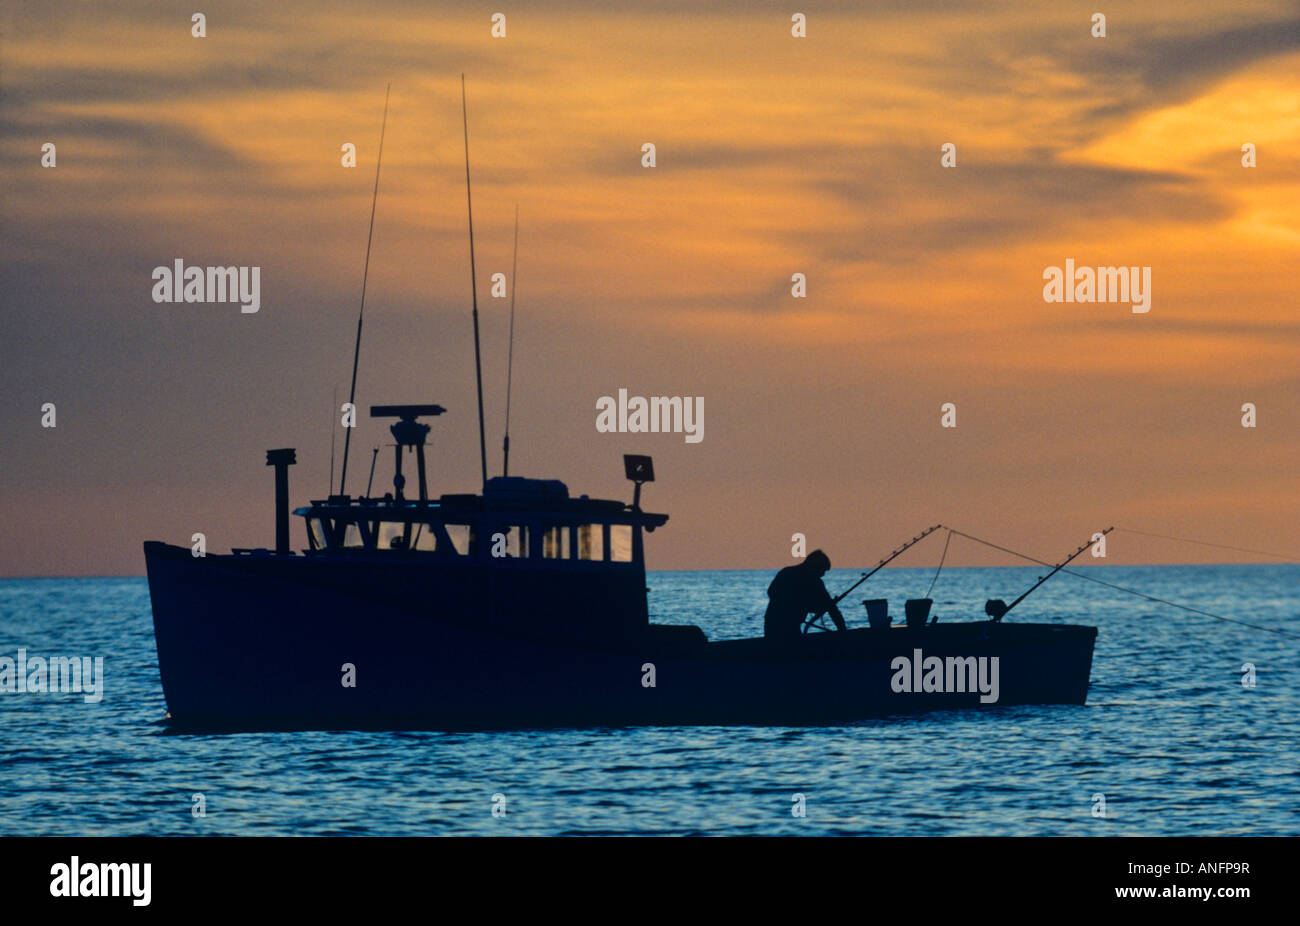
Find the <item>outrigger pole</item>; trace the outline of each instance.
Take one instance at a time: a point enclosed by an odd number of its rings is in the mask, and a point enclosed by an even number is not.
[[[509,431],[513,356],[513,335],[515,312],[515,302],[517,263],[518,225],[518,205],[516,203],[514,235],[514,255],[512,259],[512,271],[510,279],[510,289],[511,297],[509,339],[507,380],[507,396],[505,416],[505,427],[503,445],[503,476],[508,476],[508,466],[510,447]]]
[[[377,157],[375,182],[363,275],[363,282],[360,308],[358,317],[349,400],[349,405],[355,410],[355,391],[364,312],[364,306],[376,207],[384,136],[386,128],[386,118],[391,88],[391,81],[387,86],[381,128],[381,135]],[[345,436],[345,445],[340,482],[339,494],[345,494],[348,457],[350,448],[350,439],[353,428],[348,427]]]
[[[327,484],[327,495],[332,491],[335,463],[336,430],[333,424],[334,409],[337,408],[337,386],[335,386],[332,393],[331,424],[331,446],[329,480]]]
[[[469,216],[469,230],[471,277],[476,371],[482,479],[484,491],[487,483],[486,452],[480,343],[477,301],[476,278],[472,216],[472,201],[471,197],[467,118],[467,106],[465,88],[465,77],[462,72],[462,102],[464,133],[467,198],[467,209]],[[513,278],[511,284],[513,289]]]
[[[1031,593],[1064,567],[1076,557],[1096,542],[1095,538],[1089,540],[1052,569],[1048,574],[1039,578],[1037,582],[1008,605],[997,599],[989,600],[986,604],[986,613],[991,617],[993,622],[1000,622],[1003,617]],[[1103,536],[1115,529],[1112,525],[1099,533]]]

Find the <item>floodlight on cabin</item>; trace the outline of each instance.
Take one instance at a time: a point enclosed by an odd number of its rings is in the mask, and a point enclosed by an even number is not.
[[[640,495],[642,485],[646,482],[653,482],[655,478],[652,457],[645,455],[638,455],[624,454],[625,477],[635,483],[634,497],[631,508],[640,511]]]

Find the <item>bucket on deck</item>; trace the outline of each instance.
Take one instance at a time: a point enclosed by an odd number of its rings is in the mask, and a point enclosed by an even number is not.
[[[921,599],[908,599],[905,604],[905,610],[907,625],[910,629],[919,629],[925,627],[934,600],[927,598]]]
[[[891,619],[888,613],[888,599],[872,599],[862,601],[866,609],[869,623],[872,628],[886,628],[891,624]]]

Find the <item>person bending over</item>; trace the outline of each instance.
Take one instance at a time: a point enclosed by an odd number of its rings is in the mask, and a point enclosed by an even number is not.
[[[807,555],[802,563],[783,568],[777,574],[768,589],[769,603],[764,618],[764,636],[770,640],[787,640],[798,639],[804,619],[811,614],[819,616],[828,611],[838,630],[847,630],[842,614],[826,589],[822,579],[831,566],[828,556],[818,548]]]

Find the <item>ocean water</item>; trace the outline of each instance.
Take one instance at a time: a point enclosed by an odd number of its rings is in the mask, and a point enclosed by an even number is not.
[[[79,694],[0,693],[0,835],[432,835],[437,834],[1296,835],[1300,829],[1300,640],[1185,613],[1062,573],[1038,590],[1006,619],[1090,624],[1100,628],[1088,704],[944,712],[816,728],[699,727],[459,733],[318,733],[169,736],[153,723],[164,714],[146,581],[141,578],[0,580],[0,654],[103,656],[105,681],[103,700],[87,704]],[[1215,613],[1300,634],[1300,565],[1087,568],[1087,574]],[[697,623],[714,639],[760,634],[768,571],[656,572],[650,575],[652,621]],[[944,570],[933,593],[940,621],[977,618],[987,597],[1013,598],[1042,572],[1029,568]],[[845,602],[850,624],[865,624],[860,599],[887,596],[898,613],[904,598],[922,596],[933,572],[901,569],[880,572]],[[832,592],[846,587],[858,573],[837,569],[826,578]],[[1255,687],[1242,686],[1244,663],[1254,665]],[[493,816],[494,794],[505,797],[505,816]],[[795,794],[803,795],[806,816],[792,815]],[[194,794],[203,794],[205,816],[193,815]]]

